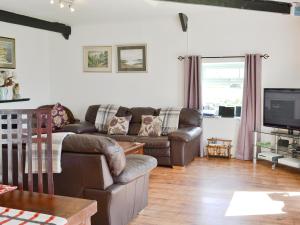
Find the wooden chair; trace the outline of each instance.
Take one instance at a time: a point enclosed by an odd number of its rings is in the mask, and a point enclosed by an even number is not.
[[[0,110],[0,184],[16,185],[15,177],[17,180],[17,185],[20,190],[24,189],[25,176],[27,179],[29,192],[34,192],[34,177],[32,169],[34,157],[36,157],[38,170],[37,176],[37,189],[40,194],[44,192],[42,164],[43,166],[43,144],[46,149],[44,153],[46,168],[47,178],[48,194],[54,194],[54,189],[52,167],[52,134],[51,111],[46,109],[39,109],[37,110]],[[26,158],[27,160],[27,174],[25,174],[25,167],[24,163]],[[17,165],[12,165],[15,161]]]

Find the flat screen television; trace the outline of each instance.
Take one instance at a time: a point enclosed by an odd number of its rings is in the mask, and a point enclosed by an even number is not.
[[[300,89],[285,89],[265,88],[264,91],[264,109],[263,120],[264,126],[288,129],[291,134],[293,130],[300,130]]]

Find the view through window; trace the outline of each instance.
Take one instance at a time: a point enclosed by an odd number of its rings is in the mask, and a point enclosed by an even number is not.
[[[243,89],[244,71],[244,62],[221,62],[215,63],[203,63],[202,68],[202,83],[203,105],[203,113],[206,115],[218,115],[219,106],[241,106],[242,104]]]

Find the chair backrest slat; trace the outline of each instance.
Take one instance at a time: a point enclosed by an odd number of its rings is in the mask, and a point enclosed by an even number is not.
[[[1,131],[0,134],[0,164],[1,162],[0,169],[0,183],[3,183],[3,153],[2,148],[3,142],[2,144],[2,139],[4,135],[3,135]],[[2,116],[0,113],[0,130],[2,131]]]
[[[47,125],[45,126],[48,128],[47,131],[46,152],[46,164],[48,176],[47,175],[48,181],[48,193],[50,194],[54,194],[54,186],[53,173],[52,154],[53,156],[52,147],[52,119],[51,112],[47,114],[47,118],[48,117],[46,121]]]
[[[37,144],[36,142],[37,147],[37,151],[38,169],[38,191],[41,192],[42,192],[43,188],[43,173],[42,168],[43,164],[42,159],[43,155],[42,148],[42,137],[41,130],[38,128],[41,128],[41,113],[39,112],[36,113],[37,121],[37,130],[36,134],[37,138],[36,137]]]
[[[11,114],[7,114],[7,132],[8,130],[7,137],[7,142],[8,140],[7,147],[7,161],[8,179],[8,184],[13,185],[13,163],[12,158],[13,160],[12,142],[12,124],[11,122],[12,116]]]
[[[43,178],[44,178],[46,170],[48,194],[54,194],[54,190],[52,166],[52,124],[51,111],[48,109],[39,109],[37,110],[0,110],[0,183],[5,183],[15,185],[14,176],[17,172],[17,183],[20,190],[24,190],[24,162],[26,157],[27,167],[27,175],[28,189],[31,193],[35,190],[34,185],[35,175],[33,174],[37,173],[37,189],[41,194],[44,190]],[[6,153],[7,157],[3,158],[3,153]],[[18,165],[12,165],[15,161]],[[17,156],[17,161],[13,158]],[[3,168],[5,164],[7,167]]]
[[[19,190],[23,190],[23,169],[22,171],[23,165],[23,158],[22,137],[22,131],[23,127],[22,122],[22,116],[21,114],[17,114],[17,127],[18,133],[17,131],[17,136],[18,144],[17,142],[18,160],[18,186]]]
[[[27,155],[28,177],[28,190],[31,192],[33,192],[33,181],[32,164],[32,116],[33,116],[32,114],[28,114],[27,127]]]

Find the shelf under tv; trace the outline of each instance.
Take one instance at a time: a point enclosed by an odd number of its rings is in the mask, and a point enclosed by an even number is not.
[[[273,170],[279,164],[296,168],[300,169],[300,153],[299,149],[300,145],[300,133],[294,134],[283,133],[277,130],[275,131],[254,131],[254,153],[253,162],[256,163],[257,159],[271,161]],[[289,140],[288,146],[279,146],[277,141],[281,139]],[[265,137],[265,135],[269,135],[272,136],[272,139]],[[260,153],[257,152],[260,147]],[[264,139],[268,141],[263,142]]]

